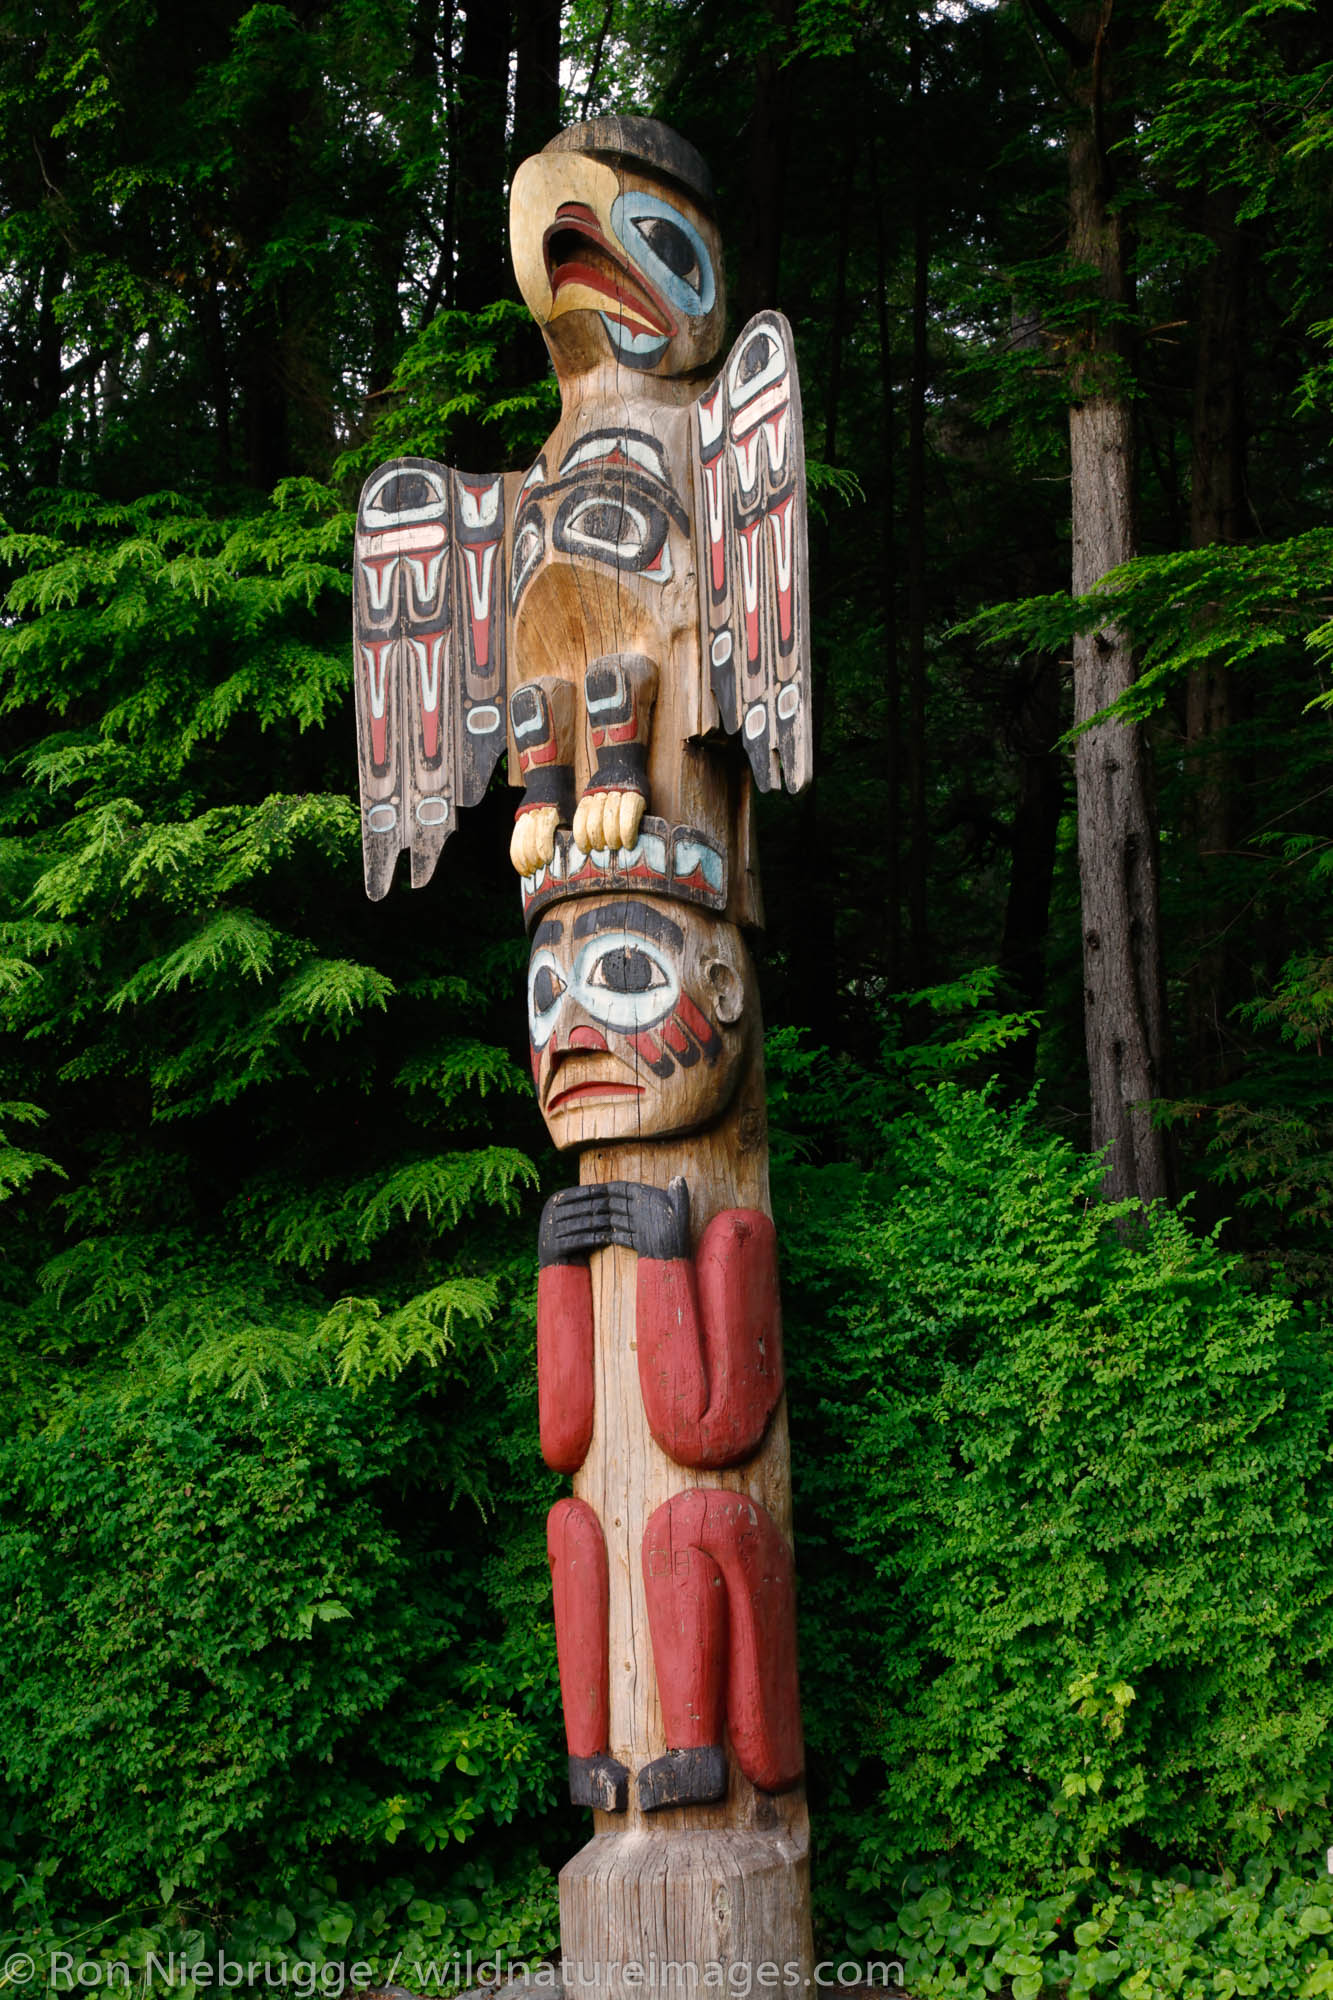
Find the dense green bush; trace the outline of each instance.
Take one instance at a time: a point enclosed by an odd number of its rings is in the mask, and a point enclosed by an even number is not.
[[[1097,1203],[1098,1166],[1040,1127],[1030,1110],[951,1083],[927,1091],[911,1114],[884,1121],[874,1173],[789,1163],[784,1172],[804,1584],[806,1690],[827,1816],[831,1907],[864,1914],[897,1903],[912,1865],[943,1855],[957,1883],[1058,1885],[1069,1870],[1129,1861],[1235,1865],[1327,1798],[1333,1697],[1324,1669],[1333,1628],[1329,1453],[1333,1384],[1326,1330],[1278,1296],[1257,1294],[1237,1263],[1168,1210],[1140,1220]]]
[[[449,1371],[452,1408],[419,1381],[354,1397],[328,1380],[309,1379],[250,1403],[190,1392],[185,1378],[86,1400],[66,1423],[0,1446],[0,1753],[4,1774],[0,1867],[9,1887],[36,1874],[64,1909],[172,1902],[240,1914],[248,1899],[299,1903],[328,1878],[356,1886],[361,1903],[389,1876],[438,1884],[458,1864],[424,1859],[460,1840],[496,1859],[533,1840],[556,1790],[558,1719],[536,1472],[481,1514],[468,1499],[448,1507],[439,1489],[460,1444],[476,1453],[485,1427],[528,1419],[530,1357],[518,1317],[513,1359],[499,1372],[476,1352]],[[500,1832],[519,1818],[526,1843]]]

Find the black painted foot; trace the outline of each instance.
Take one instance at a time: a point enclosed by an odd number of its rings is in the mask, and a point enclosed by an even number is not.
[[[670,1750],[640,1770],[637,1781],[641,1811],[649,1812],[672,1806],[710,1803],[724,1798],[727,1787],[727,1764],[721,1746],[708,1747]]]
[[[626,1767],[606,1752],[586,1757],[568,1757],[570,1803],[611,1812],[627,1811],[629,1774]]]

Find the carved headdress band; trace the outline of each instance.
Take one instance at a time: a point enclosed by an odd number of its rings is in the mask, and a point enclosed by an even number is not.
[[[724,911],[728,899],[726,854],[700,830],[687,826],[670,827],[661,817],[644,817],[634,848],[580,850],[567,830],[557,831],[551,863],[521,878],[525,922],[530,931],[541,912],[552,903],[583,895],[604,895],[624,889],[695,904],[716,912]]]

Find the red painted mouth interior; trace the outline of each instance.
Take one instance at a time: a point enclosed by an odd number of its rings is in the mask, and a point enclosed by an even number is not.
[[[643,1095],[644,1086],[610,1081],[587,1081],[571,1085],[554,1093],[547,1104],[548,1113],[560,1106],[566,1106],[573,1100],[594,1098],[612,1098]]]
[[[667,338],[674,327],[663,305],[646,283],[630,270],[620,252],[608,241],[592,211],[581,203],[562,204],[544,239],[544,256],[553,299],[566,284],[578,282],[605,296],[612,305],[628,305]]]

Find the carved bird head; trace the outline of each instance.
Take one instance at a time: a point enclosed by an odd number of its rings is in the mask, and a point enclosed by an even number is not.
[[[686,382],[703,375],[720,351],[726,311],[720,238],[711,214],[711,178],[697,151],[669,128],[651,119],[607,116],[572,126],[520,166],[511,193],[511,247],[515,270],[524,299],[547,340],[558,375],[564,380],[601,369],[627,368],[646,378]]]

